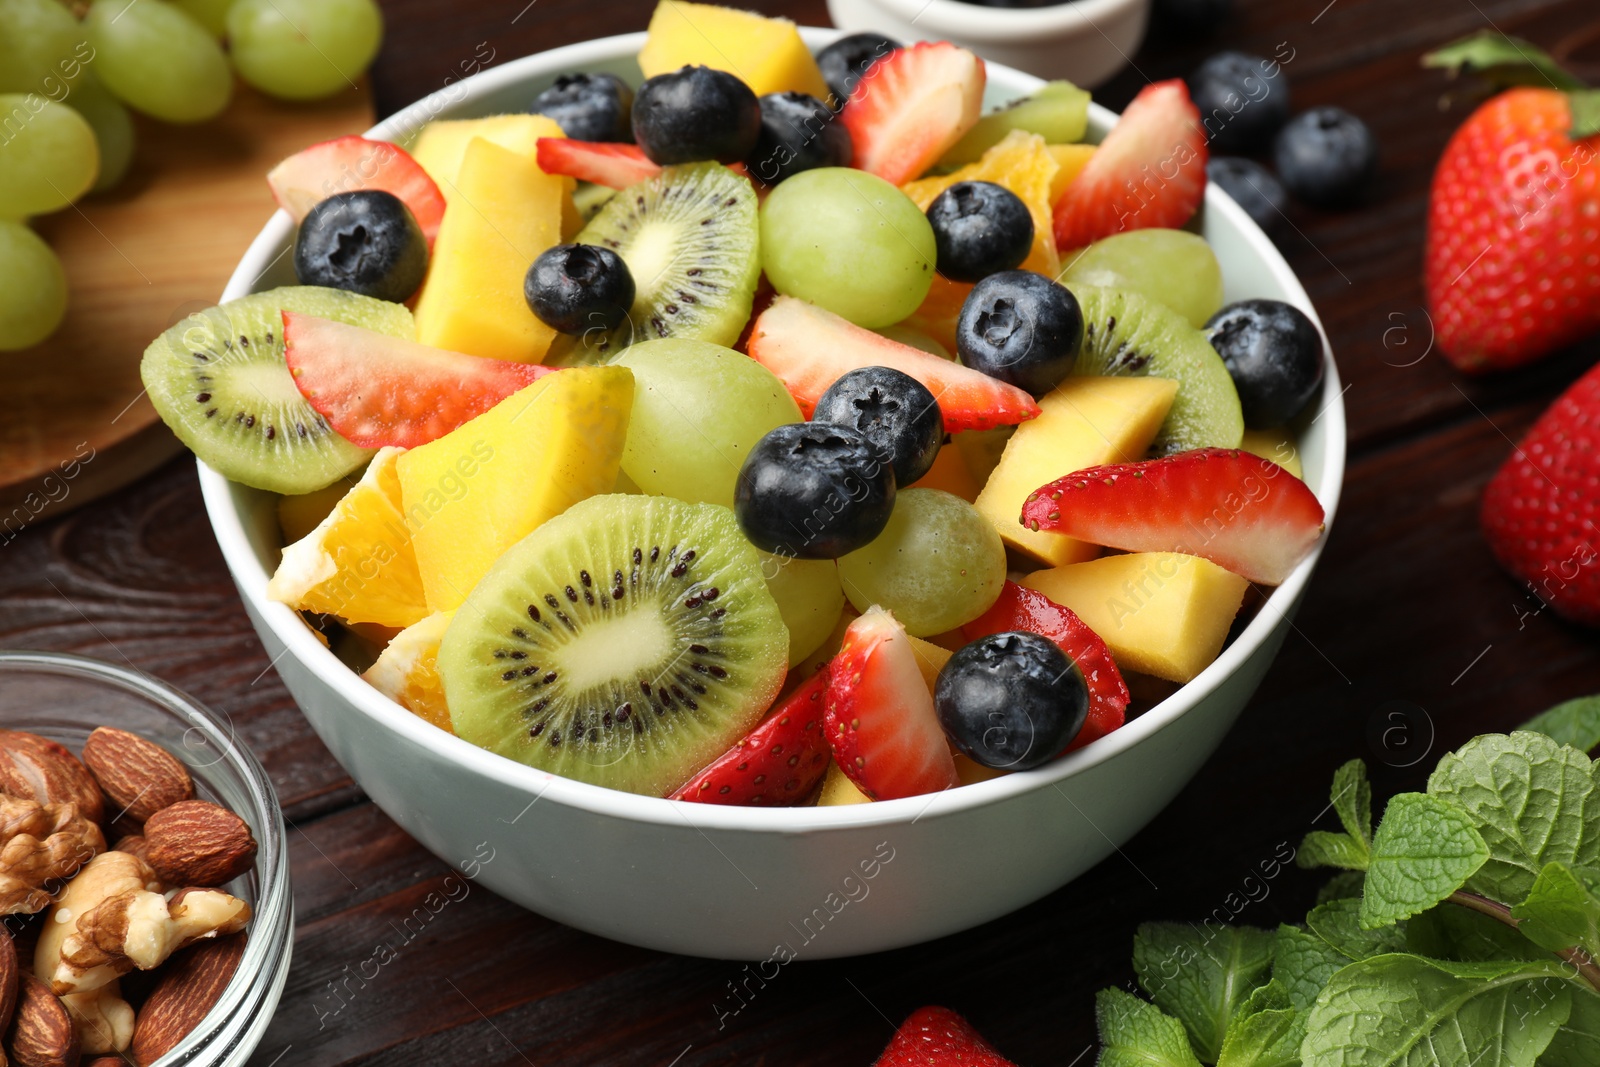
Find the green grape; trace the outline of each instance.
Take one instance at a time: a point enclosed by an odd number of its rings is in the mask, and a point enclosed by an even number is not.
[[[845,598],[836,566],[833,560],[807,560],[758,552],[769,591],[777,602],[780,613],[789,633],[789,664],[793,667],[815,651],[832,632],[841,614]]]
[[[174,4],[185,11],[215,37],[220,38],[226,34],[226,17],[235,0],[173,0]]]
[[[58,0],[0,0],[0,92],[35,92],[57,100],[62,98],[66,86],[79,76],[88,53],[82,26]]]
[[[271,95],[294,101],[322,98],[354,85],[376,55],[383,33],[382,15],[373,0],[237,0],[228,13],[227,24],[231,58],[240,75],[250,84]]]
[[[21,223],[0,221],[0,277],[7,281],[0,289],[0,350],[13,350],[31,347],[47,338],[61,324],[67,305],[66,278],[60,261],[46,243]]]
[[[670,338],[643,342],[627,347],[615,362],[632,370],[635,378],[634,402],[621,463],[623,471],[646,493],[668,495],[691,503],[706,502],[732,507],[737,475],[749,450],[768,432],[780,425],[802,421],[802,413],[780,380],[760,364],[734,350],[704,342]]]
[[[97,177],[99,155],[93,130],[76,111],[35,94],[0,94],[0,117],[5,133],[0,138],[0,218],[14,219],[50,212],[66,207],[90,189]]]
[[[909,633],[923,638],[951,630],[978,617],[995,603],[1006,579],[1006,554],[998,531],[972,505],[943,490],[913,488],[899,491],[889,523],[875,541],[837,560],[845,593],[856,610],[865,611],[875,603],[891,611]]]
[[[95,52],[94,68],[102,83],[126,105],[160,120],[175,123],[197,123],[212,118],[227,108],[233,88],[233,74],[218,43],[194,18],[163,0],[95,0],[84,23]]]
[[[91,68],[74,87],[66,102],[83,116],[95,132],[100,157],[99,174],[90,192],[103,192],[112,188],[121,181],[132,161],[135,144],[135,131],[129,111],[97,80]]]
[[[900,190],[876,176],[850,168],[818,168],[797,174],[772,190],[760,211],[763,268],[777,292],[807,300],[869,329],[891,326],[915,311],[927,295],[935,274],[936,249],[932,228],[922,211]]]
[[[1060,281],[1069,288],[1088,286],[1130,289],[1156,300],[1183,316],[1198,329],[1223,305],[1223,285],[1221,267],[1208,243],[1197,235],[1179,230],[1151,228],[1117,234],[1088,245],[1072,263]]]

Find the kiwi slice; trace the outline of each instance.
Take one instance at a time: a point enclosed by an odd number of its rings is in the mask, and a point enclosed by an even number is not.
[[[300,394],[285,363],[281,312],[288,310],[340,321],[408,339],[416,335],[411,313],[400,305],[336,289],[295,286],[250,295],[186,317],[157,338],[144,351],[140,373],[149,398],[166,424],[204,463],[233,481],[287,495],[310,494],[362,465],[372,454],[340,437]]]
[[[562,337],[545,362],[560,365],[607,363],[631,342],[670,337],[699,340],[730,347],[736,343],[750,314],[759,271],[757,198],[749,180],[714,162],[667,167],[659,175],[625,189],[607,201],[574,240],[609,247],[626,260],[637,290],[628,320],[612,331],[595,330],[578,337]]]
[[[659,497],[608,494],[581,501],[510,548],[473,590],[443,637],[437,663],[456,733],[481,747],[551,773],[629,792],[665,796],[746,734],[768,709],[783,683],[788,664],[788,634],[757,557],[728,508]]]
[[[1184,317],[1153,300],[1127,290],[1073,286],[1085,320],[1085,339],[1073,373],[1080,375],[1163,377],[1175,380],[1180,384],[1166,419],[1149,451],[1155,457],[1203,447],[1239,448],[1244,428],[1238,395],[1225,365],[1201,331],[1192,327]]]

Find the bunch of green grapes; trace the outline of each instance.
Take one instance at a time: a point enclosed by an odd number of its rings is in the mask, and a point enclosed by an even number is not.
[[[135,126],[128,109],[171,123],[199,123],[221,114],[232,97],[236,74],[269,95],[292,100],[316,100],[353,85],[374,58],[382,36],[382,18],[373,0],[11,0],[0,0],[0,277],[24,279],[25,284],[0,287],[0,351],[26,348],[48,337],[60,323],[66,308],[66,279],[52,250],[25,226],[28,218],[64,209],[86,193],[106,191],[120,182],[135,154]]]

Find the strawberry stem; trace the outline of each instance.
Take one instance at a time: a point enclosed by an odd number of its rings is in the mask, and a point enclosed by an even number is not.
[[[1452,77],[1459,77],[1463,71],[1481,76],[1498,90],[1518,86],[1549,88],[1568,94],[1571,113],[1569,136],[1576,141],[1600,132],[1600,90],[1590,89],[1580,80],[1566,71],[1546,52],[1527,41],[1492,31],[1482,32],[1460,39],[1424,56],[1423,67],[1447,69]]]

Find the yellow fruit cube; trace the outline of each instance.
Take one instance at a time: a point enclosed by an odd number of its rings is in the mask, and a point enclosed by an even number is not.
[[[951,656],[952,652],[929,641],[907,634],[919,669],[931,695],[935,688],[939,672]]]
[[[1057,478],[1091,466],[1139,460],[1146,451],[1166,417],[1177,390],[1177,382],[1161,377],[1069,377],[1040,400],[1041,416],[1019,425],[974,505],[994,524],[1008,547],[1047,566],[1060,566],[1094,558],[1099,548],[1058,533],[1028,530],[1020,522],[1021,509],[1028,495]]]
[[[836,763],[831,762],[825,775],[816,806],[834,806],[867,803],[872,801],[842,771]]]
[[[675,71],[685,65],[701,65],[729,72],[743,80],[757,96],[786,91],[806,93],[827,102],[830,92],[815,61],[792,21],[719,6],[671,0],[661,0],[650,21],[647,41],[638,56],[639,65],[646,78]]]
[[[456,609],[502,553],[541,524],[587,497],[610,491],[616,480],[633,397],[633,375],[625,367],[572,368],[544,377],[441,438],[403,454],[397,466],[403,504],[428,607],[435,612]]]
[[[1049,195],[1051,204],[1058,202],[1066,190],[1081,172],[1094,152],[1097,146],[1086,144],[1055,144],[1048,146],[1048,150],[1058,164],[1058,168],[1051,180]]]
[[[431,266],[415,308],[418,341],[426,345],[486,357],[533,363],[541,361],[556,333],[531,313],[522,290],[527,270],[537,256],[560,240],[564,179],[543,174],[534,159],[478,137],[468,142],[450,206],[446,210],[434,247]]]
[[[371,623],[398,628],[410,626],[428,613],[410,532],[400,508],[402,496],[396,468],[403,449],[385,447],[376,454],[361,479],[308,535],[284,548],[281,562],[268,585],[268,596],[295,609],[336,616],[350,623]]]
[[[1000,769],[987,767],[958,752],[953,754],[958,777],[962,785],[969,785],[1003,776],[1010,772]]]
[[[1108,556],[1090,561],[1034,572],[1021,583],[1073,611],[1105,641],[1119,667],[1186,684],[1217,657],[1249,584],[1245,579],[1203,558],[1174,553],[1136,553]]]
[[[1286,429],[1277,428],[1265,430],[1246,430],[1240,445],[1242,450],[1269,460],[1300,479],[1304,479],[1303,468],[1294,438]]]
[[[448,205],[456,194],[456,186],[468,144],[475,138],[487,140],[525,156],[533,157],[537,150],[537,140],[543,137],[565,137],[564,131],[554,120],[542,115],[508,114],[465,120],[437,120],[423,128],[412,150],[413,156],[440,187]],[[572,199],[576,181],[569,177],[563,177],[561,240],[565,241],[582,229],[582,220]]]
[[[437,667],[437,656],[440,643],[454,612],[436,612],[403,630],[392,638],[363,677],[371,685],[425,721],[448,732],[454,732]]]

